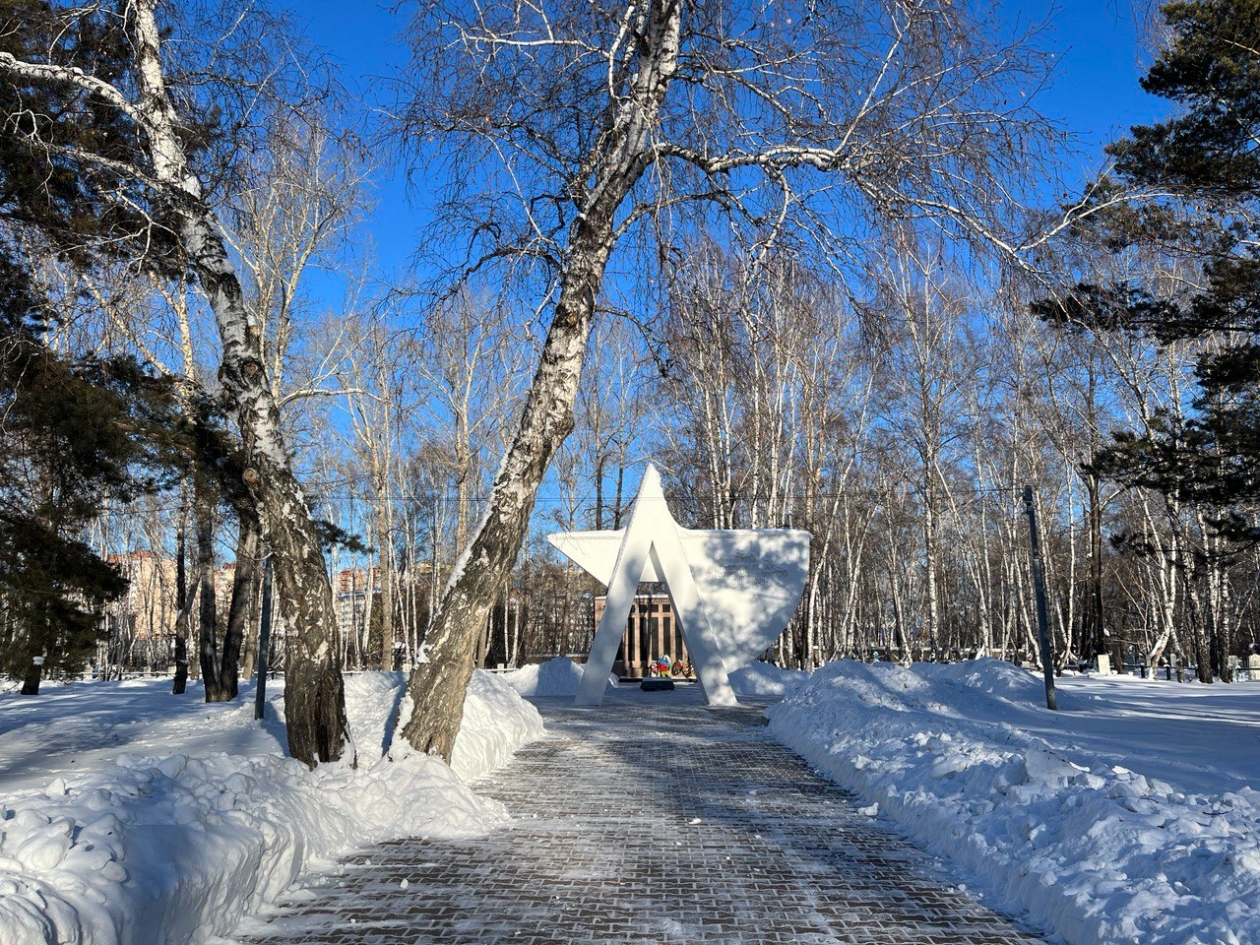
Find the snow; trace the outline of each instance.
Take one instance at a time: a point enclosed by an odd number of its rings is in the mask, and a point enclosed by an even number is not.
[[[567,658],[559,657],[538,665],[530,665],[502,674],[500,678],[524,697],[559,697],[576,695],[584,667]],[[731,673],[729,677],[732,688],[738,696],[760,699],[779,699],[809,678],[809,673],[798,670],[783,669],[764,662],[755,662]],[[616,685],[617,681],[614,675],[609,684]]]
[[[519,744],[542,735],[541,718],[513,690],[486,673],[476,673],[468,689],[464,725],[456,745],[454,770],[433,758],[405,751],[385,752],[388,725],[402,709],[403,674],[366,673],[346,677],[347,709],[358,754],[357,768],[347,760],[309,770],[284,752],[282,683],[271,683],[264,721],[253,720],[253,688],[246,688],[241,702],[207,706],[194,686],[185,696],[171,696],[169,679],[47,687],[38,698],[0,694],[0,916],[0,943],[10,944],[81,942],[91,945],[207,942],[275,899],[302,873],[370,842],[405,836],[468,836],[494,830],[508,819],[500,804],[476,795],[466,783],[502,763]]]
[[[1260,942],[1260,791],[1260,682],[1208,686],[1122,677],[1066,676],[1059,680],[1059,713],[1046,710],[1040,677],[999,661],[980,660],[951,666],[831,663],[811,675],[759,663],[731,675],[742,698],[780,701],[767,708],[771,732],[856,795],[861,814],[886,820],[952,864],[958,878],[995,908],[1027,915],[1056,941],[1077,945],[1199,945]],[[347,676],[347,703],[360,765],[326,764],[312,772],[285,755],[281,683],[273,683],[265,720],[254,722],[252,688],[235,704],[205,705],[198,690],[172,697],[167,679],[47,687],[40,697],[0,696],[0,944],[79,942],[85,945],[209,943],[270,903],[302,874],[374,841],[401,836],[469,836],[503,828],[505,810],[471,790],[468,783],[501,765],[518,745],[543,734],[540,717],[519,695],[572,696],[581,670],[569,660],[559,660],[503,675],[476,673],[471,681],[453,767],[385,741],[392,721],[407,712],[402,674],[369,673]]]
[[[463,722],[453,753],[451,766],[455,772],[471,780],[506,763],[519,745],[541,738],[544,734],[542,719],[537,710],[523,701],[520,694],[496,675],[478,671],[470,681]],[[523,705],[530,711],[520,711]]]
[[[738,697],[767,698],[780,699],[800,686],[811,676],[808,672],[778,667],[772,664],[758,661],[730,673],[730,682],[733,690]]]
[[[965,869],[997,908],[1026,913],[1069,943],[1198,945],[1260,942],[1260,850],[1260,793],[1253,788],[1260,773],[1260,683],[1207,686],[1118,677],[1062,677],[1059,686],[1059,713],[1045,709],[1043,682],[1024,670],[992,659],[954,665],[830,663],[767,712],[773,734],[867,804],[862,813],[890,818],[920,844]]]
[[[541,664],[528,665],[507,673],[502,674],[501,679],[523,696],[572,696],[576,694],[583,672],[583,668],[568,658],[560,657]]]

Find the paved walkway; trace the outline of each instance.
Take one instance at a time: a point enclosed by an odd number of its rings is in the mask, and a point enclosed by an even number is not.
[[[611,692],[600,710],[575,709],[565,700],[537,700],[553,736],[527,747],[482,789],[503,801],[516,818],[510,829],[476,841],[403,841],[384,844],[347,861],[290,899],[264,935],[248,939],[261,945],[332,943],[339,945],[485,945],[489,943],[647,945],[651,943],[865,943],[889,945],[1034,945],[1039,941],[950,886],[937,864],[877,820],[860,814],[854,798],[820,777],[769,737],[759,708],[708,709],[691,688],[669,693]]]

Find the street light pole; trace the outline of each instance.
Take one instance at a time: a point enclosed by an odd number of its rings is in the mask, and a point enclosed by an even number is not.
[[[1034,585],[1040,649],[1045,685],[1047,709],[1057,710],[1057,700],[1054,678],[1052,643],[1049,635],[1043,563],[1041,554],[1032,487],[1027,484],[1023,497],[1029,522],[1032,576]]]
[[[266,698],[266,685],[270,655],[270,642],[272,599],[272,565],[270,553],[265,557],[260,610],[261,615],[256,674],[257,684],[254,716],[255,720],[261,720],[264,716],[264,710]]]

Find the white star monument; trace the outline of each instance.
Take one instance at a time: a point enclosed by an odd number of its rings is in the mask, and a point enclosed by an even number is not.
[[[799,530],[691,530],[679,527],[668,510],[656,467],[648,465],[626,529],[618,530],[571,532],[550,535],[548,541],[608,588],[606,603],[578,689],[575,705],[599,706],[640,581],[663,582],[708,705],[737,705],[727,674],[751,662],[777,639],[797,608],[808,574],[810,533]]]

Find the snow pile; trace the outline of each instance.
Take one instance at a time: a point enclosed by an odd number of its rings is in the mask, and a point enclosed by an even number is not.
[[[810,674],[805,671],[781,668],[769,663],[758,661],[730,673],[729,677],[732,688],[738,697],[781,699],[788,693],[793,691],[809,679]]]
[[[458,775],[438,760],[413,753],[393,760],[381,759],[386,727],[400,705],[402,674],[365,674],[347,679],[347,708],[359,755],[358,769],[344,761],[310,770],[275,749],[275,720],[255,723],[252,704],[196,707],[194,692],[176,702],[166,680],[79,686],[73,703],[90,716],[100,741],[125,744],[143,728],[143,746],[155,753],[125,752],[111,764],[75,769],[79,748],[62,749],[66,770],[43,789],[0,794],[0,940],[7,945],[34,943],[198,943],[231,930],[242,917],[277,897],[305,869],[366,843],[398,836],[464,836],[492,829],[507,820],[501,804],[473,794]],[[540,726],[536,711],[512,692],[479,674],[469,688],[467,721],[456,750],[473,759],[464,766],[473,774],[507,757],[523,739],[537,736]],[[44,707],[9,696],[0,750],[26,748],[23,718],[34,732],[45,730]],[[204,718],[220,751],[165,754],[179,746],[180,735]],[[279,690],[268,705],[268,715],[282,716]],[[149,705],[149,722],[130,715]],[[109,697],[126,696],[121,714]]]
[[[523,696],[572,696],[576,694],[584,668],[568,658],[558,657],[542,664],[525,666],[501,676],[504,681]]]
[[[464,709],[464,721],[456,741],[451,766],[455,772],[470,781],[483,775],[506,763],[518,746],[542,737],[545,733],[542,719],[537,710],[523,699],[516,689],[495,674],[477,671],[470,682]]]
[[[1125,738],[1118,729],[1086,750],[1062,745],[1088,744],[1095,716],[1109,709],[1060,690],[1060,714],[1046,711],[1041,680],[1008,664],[984,660],[950,666],[837,663],[820,668],[808,683],[767,711],[774,734],[836,781],[872,802],[932,851],[961,863],[1001,899],[1000,908],[1030,913],[1072,943],[1126,943],[1196,945],[1260,942],[1260,853],[1257,849],[1260,793],[1245,784],[1213,793],[1188,792],[1108,759]],[[1033,733],[1040,727],[1054,740]],[[1109,723],[1124,713],[1110,711]]]

